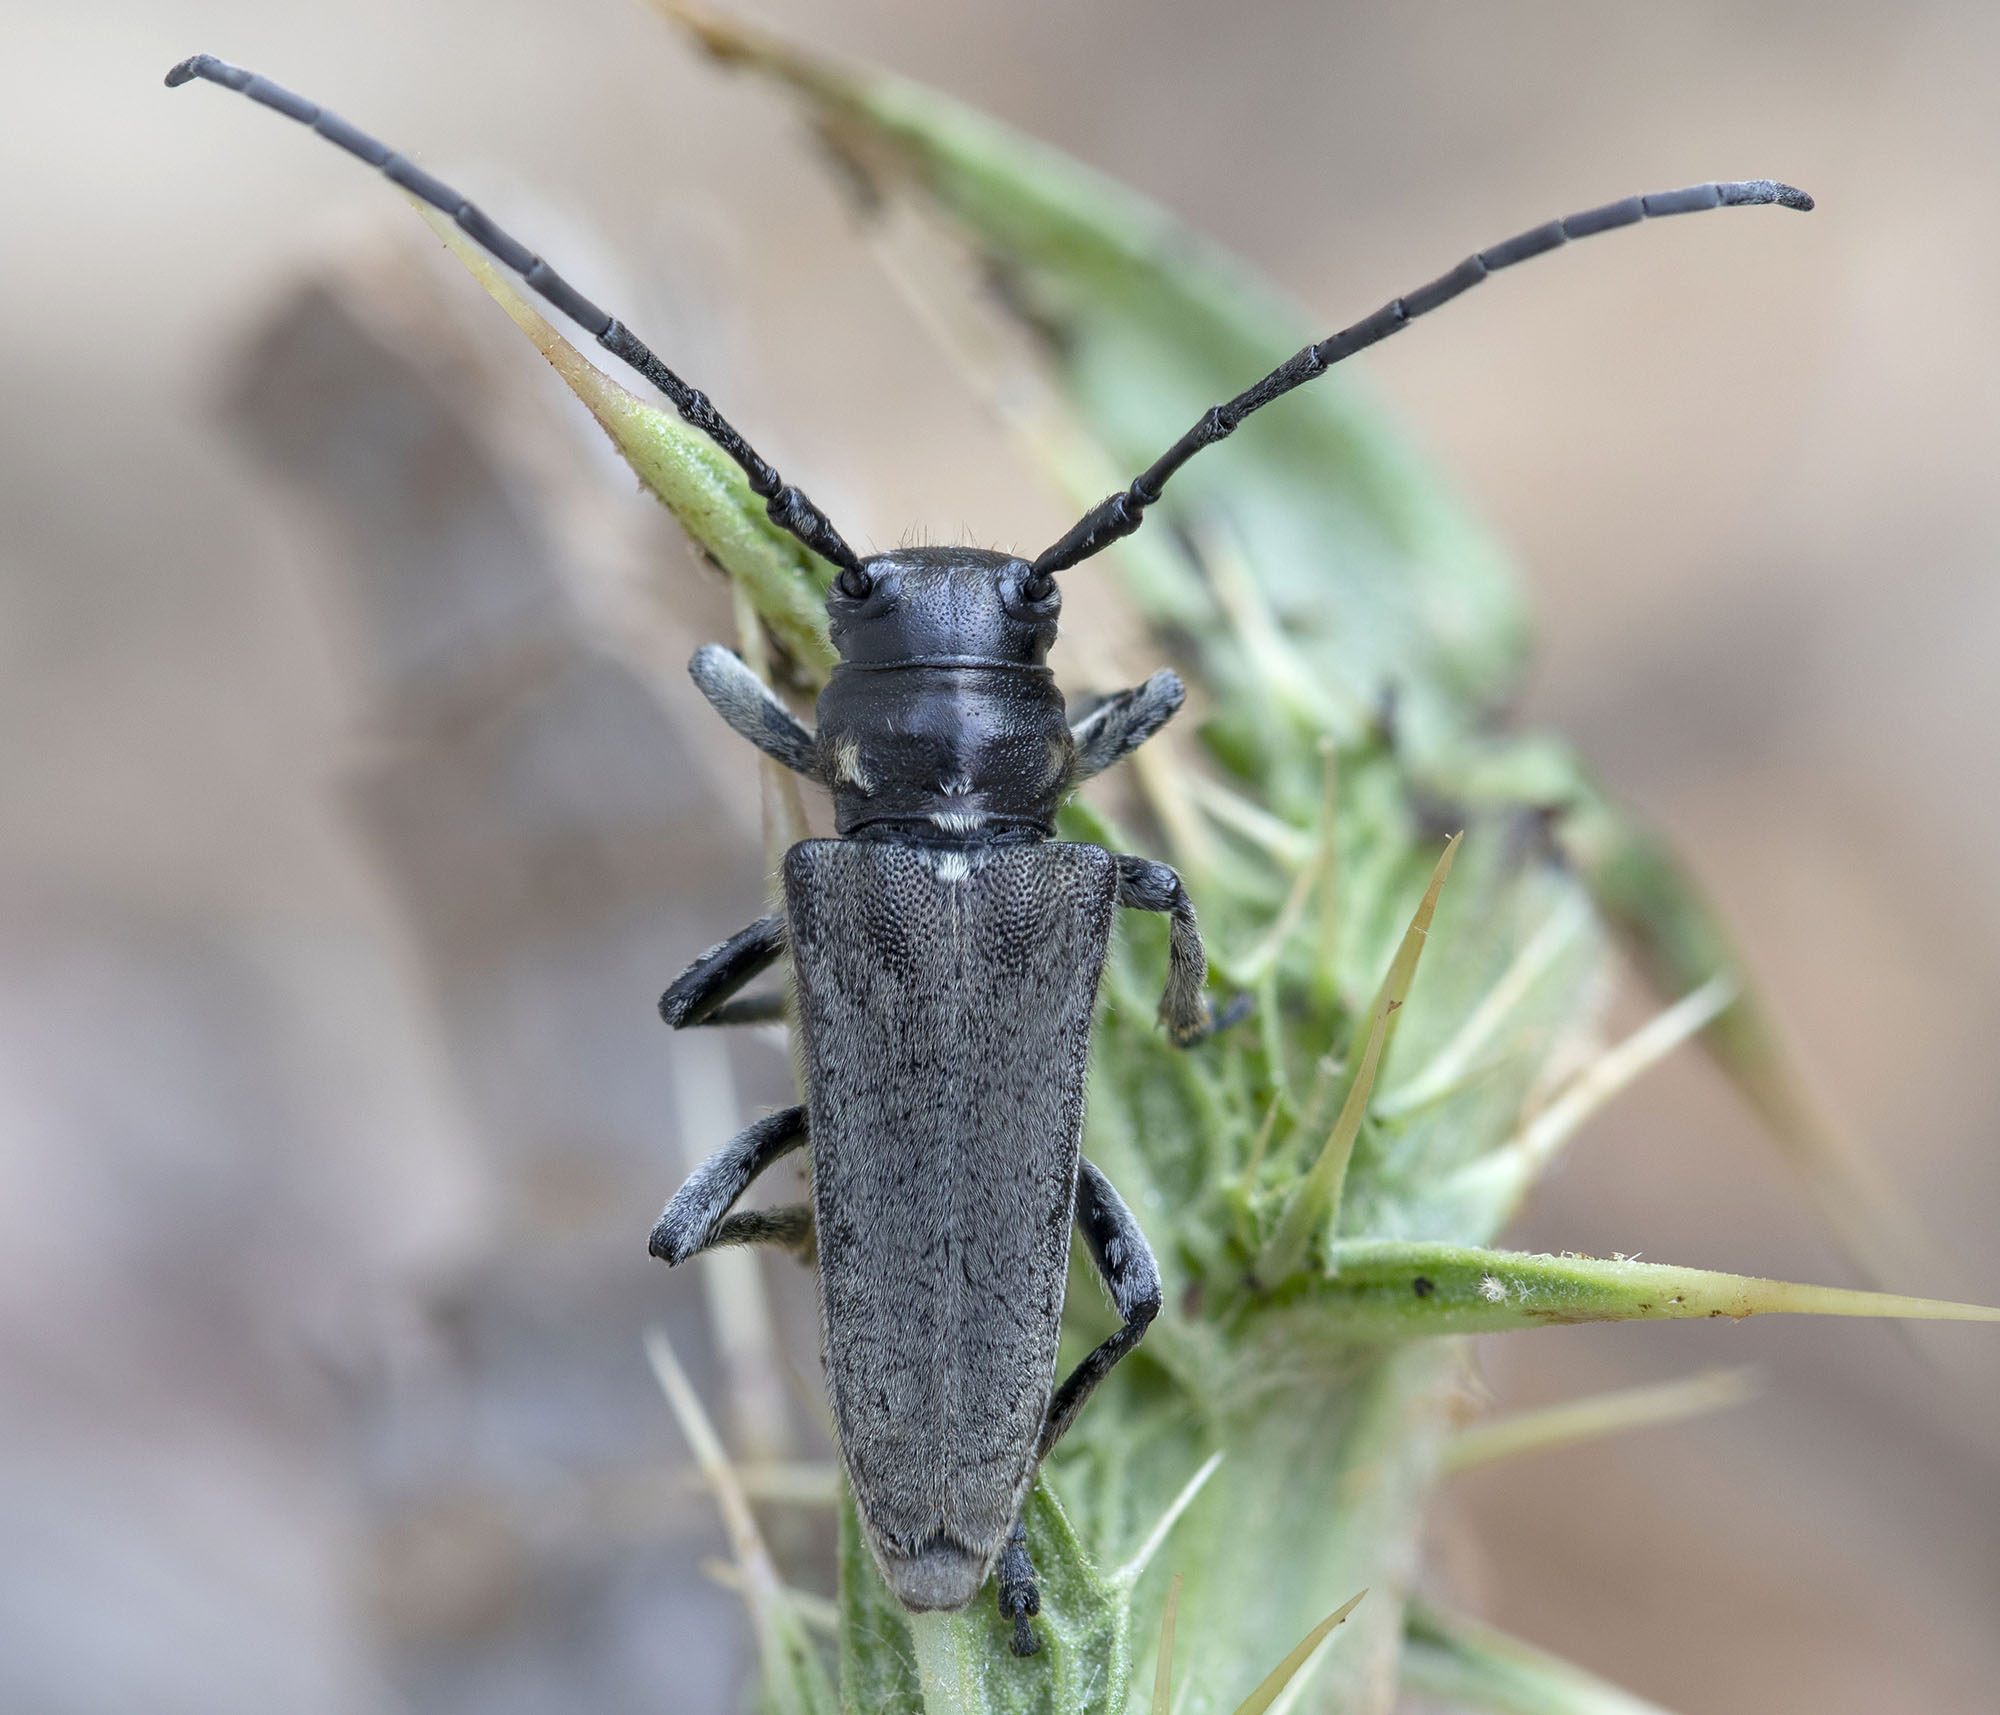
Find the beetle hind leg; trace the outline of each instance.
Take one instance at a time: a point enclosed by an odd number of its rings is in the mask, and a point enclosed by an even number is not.
[[[1124,1325],[1090,1352],[1058,1389],[1046,1413],[1035,1454],[1038,1461],[1048,1455],[1099,1382],[1141,1339],[1162,1305],[1158,1265],[1137,1222],[1103,1173],[1086,1159],[1080,1161],[1075,1221]]]
[[[1001,1617],[1012,1621],[1011,1650],[1018,1658],[1037,1654],[1041,1643],[1029,1621],[1040,1612],[1040,1597],[1027,1547],[1025,1523],[1017,1519],[996,1565],[997,1600]]]

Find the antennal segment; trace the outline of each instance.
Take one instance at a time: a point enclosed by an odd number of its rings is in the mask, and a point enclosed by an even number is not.
[[[1707,183],[1682,189],[1628,198],[1544,224],[1469,257],[1455,269],[1323,341],[1307,347],[1237,397],[1212,409],[1127,488],[1101,502],[1032,563],[1036,577],[1047,578],[1088,558],[1140,528],[1146,508],[1158,501],[1166,481],[1199,451],[1229,436],[1247,416],[1359,351],[1386,338],[1500,270],[1578,239],[1650,219],[1724,207],[1775,204],[1804,211],[1813,208],[1813,198],[1798,189],[1770,180]]]
[[[450,217],[465,234],[518,275],[539,295],[593,336],[599,344],[645,376],[668,399],[686,422],[707,436],[742,469],[773,523],[858,580],[867,577],[860,561],[829,520],[798,488],[788,485],[713,406],[705,394],[687,384],[625,326],[592,303],[525,246],[505,232],[470,201],[389,148],[328,111],[265,78],[202,53],[178,63],[165,77],[169,88],[200,78],[237,91],[303,124],[380,171],[397,185]]]

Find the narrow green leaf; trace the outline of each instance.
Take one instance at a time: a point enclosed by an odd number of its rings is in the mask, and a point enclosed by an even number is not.
[[[669,411],[643,401],[592,364],[527,301],[508,278],[443,215],[419,203],[418,210],[444,243],[537,347],[601,425],[642,483],[749,597],[760,617],[810,677],[822,680],[834,661],[822,603],[833,569],[770,522],[739,468],[706,437]]]
[[[1738,992],[1731,978],[1719,976],[1658,1014],[1624,1040],[1595,1057],[1512,1140],[1469,1163],[1439,1185],[1435,1199],[1440,1206],[1456,1201],[1511,1217],[1537,1178],[1547,1169],[1567,1140],[1629,1085],[1670,1054],[1735,1001]]]
[[[1518,1253],[1439,1243],[1352,1239],[1333,1245],[1326,1273],[1309,1288],[1314,1302],[1332,1311],[1342,1332],[1364,1338],[1401,1339],[1420,1334],[1481,1333],[1571,1323],[1721,1317],[1737,1319],[1763,1313],[2000,1322],[2000,1309],[1847,1289],[1815,1286],[1644,1262]]]
[[[1295,1675],[1302,1669],[1333,1630],[1343,1623],[1368,1593],[1365,1588],[1328,1616],[1314,1628],[1235,1711],[1235,1715],[1264,1715]]]
[[[1413,1602],[1407,1612],[1403,1678],[1409,1690],[1459,1706],[1496,1715],[1669,1715],[1661,1707],[1637,1697],[1565,1661],[1472,1620]]]
[[[1392,1014],[1406,1002],[1443,888],[1463,835],[1453,835],[1437,861],[1429,885],[1405,933],[1371,1007],[1365,1048],[1341,1111],[1310,1172],[1293,1193],[1257,1262],[1256,1277],[1266,1287],[1279,1284],[1297,1269],[1320,1225],[1337,1213],[1353,1146],[1368,1105],[1378,1065],[1390,1034]]]
[[[1113,1576],[1111,1583],[1128,1590],[1135,1585],[1178,1521],[1198,1496],[1223,1462],[1226,1454],[1218,1449],[1206,1459],[1157,1520],[1145,1539]]]
[[[1717,1368],[1665,1383],[1617,1390],[1472,1424],[1454,1436],[1445,1451],[1440,1471],[1447,1475],[1504,1460],[1547,1451],[1637,1429],[1665,1426],[1744,1402],[1756,1393],[1756,1372],[1751,1367]]]

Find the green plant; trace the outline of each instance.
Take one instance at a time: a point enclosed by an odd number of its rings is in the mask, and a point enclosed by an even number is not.
[[[653,1358],[723,1505],[763,1652],[766,1699],[782,1711],[1122,1711],[1147,1679],[1166,1710],[1166,1667],[1134,1676],[1159,1635],[1184,1715],[1243,1709],[1385,1710],[1402,1681],[1481,1709],[1611,1711],[1641,1706],[1583,1673],[1412,1599],[1423,1505],[1445,1462],[1476,1456],[1453,1431],[1467,1334],[1567,1322],[1796,1312],[2000,1319],[1994,1311],[1651,1265],[1490,1249],[1538,1175],[1582,1121],[1660,1056],[1698,1034],[1787,1144],[1856,1254],[1885,1274],[1906,1246],[1887,1200],[1814,1118],[1712,913],[1667,853],[1611,804],[1560,744],[1500,736],[1490,724],[1521,672],[1527,628],[1499,553],[1395,438],[1356,382],[1342,377],[1298,396],[1182,477],[1163,508],[1180,528],[1137,536],[1116,554],[1128,596],[1200,692],[1198,735],[1139,767],[1140,813],[1200,901],[1220,984],[1256,994],[1255,1021],[1195,1056],[1169,1050],[1151,1021],[1165,950],[1161,925],[1131,924],[1110,961],[1093,1065],[1087,1149],[1125,1190],[1161,1255],[1169,1309],[1072,1432],[1029,1504],[1045,1600],[1042,1656],[1018,1662],[994,1612],[910,1620],[889,1599],[844,1512],[838,1609],[784,1587],[763,1551],[745,1492],[663,1345]],[[789,88],[878,219],[887,262],[1051,477],[1079,505],[1117,485],[1202,409],[1303,342],[1303,321],[1241,268],[1126,191],[979,115],[893,78],[841,69],[721,20],[683,15],[711,51]],[[831,661],[817,600],[830,570],[765,522],[739,474],[702,437],[598,372],[442,221],[433,221],[740,592],[746,650],[810,690]],[[1595,1032],[1614,933],[1674,1001],[1651,1025],[1606,1051]],[[1066,1362],[1111,1326],[1082,1274],[1069,1295]],[[1065,811],[1068,834],[1134,849],[1098,802]],[[1564,1433],[1548,1422],[1514,1427],[1512,1446]],[[1605,1405],[1603,1422],[1662,1407]]]

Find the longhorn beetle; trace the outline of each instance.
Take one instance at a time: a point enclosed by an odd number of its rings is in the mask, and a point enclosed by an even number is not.
[[[858,557],[824,514],[652,351],[459,194],[322,108],[255,75],[202,54],[172,68],[167,84],[209,79],[304,123],[439,211],[658,389],[742,469],[773,522],[837,568],[827,600],[836,664],[809,731],[737,657],[716,644],[697,651],[689,671],[723,721],[768,756],[831,789],[838,838],[797,843],[782,861],[784,907],[699,956],[665,992],[659,1010],[674,1029],[782,1018],[784,997],[734,998],[754,977],[789,952],[807,1100],[756,1122],[697,1167],[664,1209],[649,1249],[672,1265],[720,1244],[774,1244],[817,1255],[826,1377],[841,1453],[867,1538],[889,1586],[908,1610],[961,1610],[994,1572],[1017,1654],[1033,1654],[1039,1602],[1020,1514],[1037,1469],[1098,1383],[1138,1342],[1161,1306],[1160,1274],[1143,1234],[1107,1178],[1080,1154],[1092,1013],[1116,907],[1167,914],[1170,965],[1159,1017],[1174,1044],[1191,1048],[1231,1019],[1208,1002],[1204,953],[1189,895],[1167,865],[1052,837],[1062,798],[1153,735],[1183,703],[1182,682],[1165,669],[1070,720],[1045,658],[1058,630],[1058,575],[1135,531],[1177,469],[1257,410],[1504,268],[1586,236],[1662,216],[1747,204],[1811,209],[1805,193],[1770,180],[1712,183],[1609,203],[1511,237],[1296,356],[1202,418],[1126,489],[1105,499],[1034,560],[970,547],[912,548]],[[1078,1229],[1123,1322],[1057,1388],[1054,1383],[1071,1225]],[[811,1149],[812,1205],[731,1213],[756,1176],[801,1145]]]

